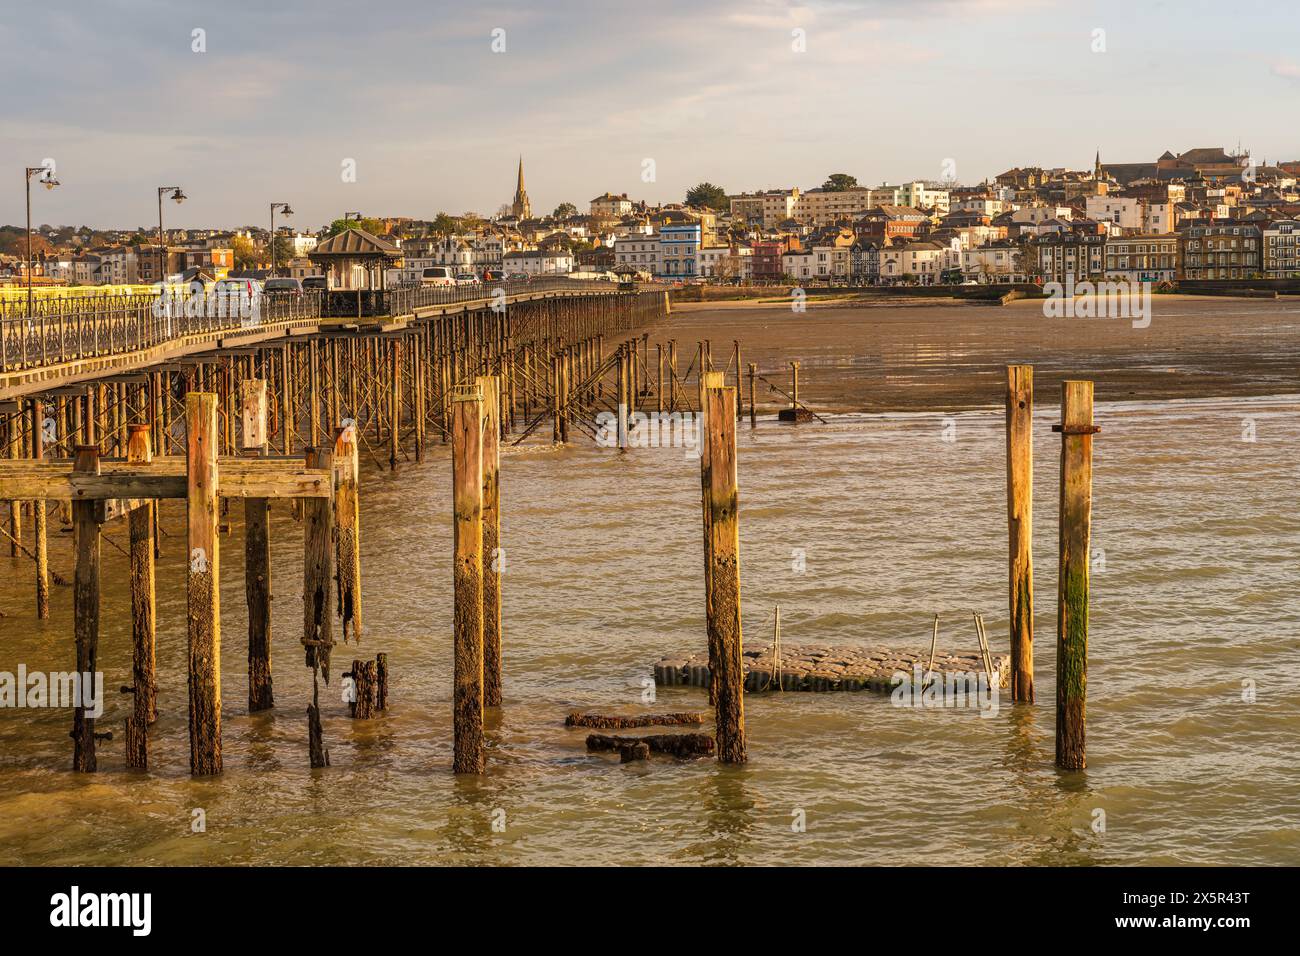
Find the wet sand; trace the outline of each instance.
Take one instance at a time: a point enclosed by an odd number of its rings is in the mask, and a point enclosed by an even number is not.
[[[1070,319],[1044,318],[1042,301],[1020,301],[1004,307],[937,300],[892,300],[886,303],[810,299],[805,313],[793,313],[788,303],[674,303],[672,316],[651,334],[651,340],[676,338],[682,369],[699,339],[710,338],[716,366],[729,357],[732,340],[740,340],[743,364],[757,363],[760,375],[789,391],[789,360],[800,360],[800,400],[815,410],[836,412],[974,408],[1002,402],[1006,364],[1034,364],[1036,389],[1040,395],[1055,395],[1064,378],[1094,379],[1099,400],[1133,401],[1288,394],[1300,391],[1300,297],[1261,300],[1188,296],[1155,296],[1149,327],[1136,329],[1128,318]],[[786,404],[759,381],[756,392],[760,411]]]

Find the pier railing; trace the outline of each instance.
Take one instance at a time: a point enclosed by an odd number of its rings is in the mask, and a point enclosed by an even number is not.
[[[32,314],[0,318],[0,372],[60,364],[69,361],[137,351],[202,333],[237,330],[313,319],[321,316],[321,293],[262,293],[255,300],[233,296],[189,295],[185,296],[155,295],[84,297],[47,301]]]
[[[0,307],[0,372],[37,368],[88,358],[135,352],[199,334],[270,327],[321,318],[378,318],[410,315],[421,309],[477,301],[494,301],[500,294],[511,297],[534,293],[617,291],[620,287],[614,282],[549,276],[530,279],[449,286],[411,286],[382,290],[343,290],[260,293],[252,298],[208,293],[157,293],[138,295],[43,297],[28,315],[24,302],[20,310]]]

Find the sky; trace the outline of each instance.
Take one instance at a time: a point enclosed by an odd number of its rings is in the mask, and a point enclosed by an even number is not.
[[[1290,0],[1127,0],[835,0],[795,3],[772,0],[531,0],[505,3],[299,0],[105,0],[26,4],[5,0],[0,35],[0,170],[12,186],[0,192],[0,223],[24,223],[20,169],[53,159],[61,187],[33,192],[33,222],[127,228],[157,223],[156,186],[182,185],[190,200],[166,210],[168,228],[265,225],[271,202],[291,202],[298,228],[315,229],[346,212],[430,219],[439,212],[492,214],[512,197],[520,154],[535,214],[570,201],[585,213],[589,199],[608,190],[653,202],[681,201],[690,186],[706,180],[733,192],[820,184],[831,172],[848,172],[864,184],[940,178],[948,162],[961,182],[977,182],[1018,164],[1090,168],[1096,149],[1107,163],[1153,161],[1162,151],[1243,144],[1260,161],[1300,160],[1300,4]]]

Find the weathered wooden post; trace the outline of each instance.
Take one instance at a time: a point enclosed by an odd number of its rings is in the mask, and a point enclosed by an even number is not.
[[[336,429],[333,459],[334,493],[335,563],[338,601],[337,609],[341,621],[344,643],[351,637],[359,643],[362,632],[359,532],[359,449],[355,424]]]
[[[245,588],[248,611],[248,705],[250,713],[274,707],[271,657],[271,607],[269,521],[270,508],[268,498],[245,498]],[[241,382],[241,446],[246,453],[266,454],[268,447],[268,391],[266,380],[248,379]]]
[[[1032,458],[1033,366],[1013,365],[1007,367],[1008,381],[1006,405],[1007,491],[1009,546],[1009,601],[1012,699],[1016,702],[1034,703],[1033,667]]]
[[[155,558],[153,537],[155,501],[142,501],[129,515],[129,552],[133,647],[133,714],[125,720],[127,766],[145,770],[148,765],[148,727],[156,718],[155,636],[156,628]],[[149,424],[128,425],[127,462],[148,465],[152,460],[152,430]]]
[[[389,398],[389,456],[390,470],[396,470],[398,466],[400,444],[402,357],[402,339],[394,338],[391,344],[390,361],[391,388]]]
[[[484,769],[483,736],[483,637],[482,470],[482,394],[474,390],[457,392],[452,398],[452,465],[454,520],[454,559],[453,572],[454,594],[454,771],[458,773],[482,773]]]
[[[18,557],[21,552],[23,501],[14,499],[9,501],[9,548],[11,557]],[[22,421],[21,415],[10,415],[7,420],[7,441],[10,458],[22,459],[24,444]]]
[[[332,638],[333,607],[330,600],[331,579],[333,575],[333,543],[332,536],[333,502],[331,497],[303,498],[304,556],[304,627],[303,642],[306,650],[305,661],[307,667],[319,667],[328,681]],[[333,473],[332,449],[327,447],[313,447],[306,450],[305,467]]]
[[[374,661],[353,660],[352,670],[356,691],[356,703],[352,716],[356,719],[372,719],[375,712],[375,701],[376,665]]]
[[[797,361],[790,361],[792,390],[791,393],[791,408],[797,412],[799,404],[799,373],[800,363]]]
[[[186,395],[187,459],[188,567],[187,582],[189,716],[192,775],[216,774],[222,771],[221,727],[220,628],[218,521],[218,460],[217,395],[209,392],[191,392]]]
[[[100,603],[100,540],[99,503],[93,500],[73,500],[74,535],[76,558],[74,577],[74,632],[78,678],[74,686],[79,686],[80,693],[75,703],[73,727],[74,753],[73,770],[80,772],[93,772],[97,769],[94,726],[95,718],[86,711],[87,696],[94,691],[97,661]],[[76,472],[98,475],[100,471],[98,445],[77,446],[74,468]]]
[[[709,638],[714,689],[715,721],[719,761],[726,763],[741,763],[746,761],[743,702],[742,634],[741,630],[736,435],[736,392],[735,388],[707,386],[705,390],[709,489],[709,511],[707,527],[710,537],[708,587]]]
[[[387,654],[381,652],[376,654],[375,665],[376,670],[375,691],[375,711],[382,711],[387,708],[388,686]]]
[[[32,502],[34,525],[34,554],[36,569],[36,606],[38,619],[47,619],[49,615],[49,581],[46,516],[46,500],[37,499]],[[44,421],[43,404],[39,398],[31,401],[31,436],[32,458],[38,461],[43,458],[44,433],[43,429]]]
[[[753,430],[756,426],[756,413],[755,390],[756,366],[753,362],[748,364],[749,409],[750,425]]]
[[[1066,381],[1062,383],[1062,423],[1056,427],[1062,434],[1060,492],[1056,739],[1056,764],[1063,769],[1077,770],[1086,768],[1085,744],[1092,458],[1092,435],[1099,430],[1093,423],[1093,383],[1089,381]]]
[[[617,400],[618,404],[617,419],[617,442],[620,450],[624,450],[628,447],[629,429],[629,396],[628,391],[629,381],[628,358],[626,344],[619,346],[618,359]]]
[[[701,372],[698,381],[698,395],[700,411],[696,423],[699,444],[701,468],[701,496],[703,527],[704,569],[707,633],[709,637],[710,680],[709,691],[709,702],[716,703],[717,669],[715,665],[717,649],[713,641],[714,629],[712,619],[712,591],[710,586],[713,560],[712,553],[710,490],[710,448],[707,418],[707,389],[722,387],[724,383],[722,373],[710,372]]]
[[[502,701],[501,630],[501,578],[499,468],[500,424],[500,379],[495,376],[479,376],[475,381],[483,396],[482,481],[482,499],[484,706],[499,707]]]

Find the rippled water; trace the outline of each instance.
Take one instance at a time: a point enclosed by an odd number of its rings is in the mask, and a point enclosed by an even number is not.
[[[709,760],[622,765],[584,752],[584,732],[562,728],[569,707],[636,708],[651,664],[664,653],[704,646],[697,463],[680,449],[512,448],[504,452],[505,708],[489,719],[489,772],[479,780],[451,775],[450,476],[445,450],[392,474],[368,470],[363,479],[364,653],[389,652],[392,710],[368,724],[350,721],[333,685],[323,695],[331,769],[308,770],[304,710],[311,678],[301,665],[301,529],[283,507],[273,523],[276,711],[247,715],[241,511],[223,545],[224,775],[194,782],[188,774],[180,503],[164,510],[165,554],[159,569],[159,707],[149,775],[124,770],[121,737],[101,747],[98,775],[70,773],[69,713],[0,711],[0,848],[17,863],[1142,863],[1300,863],[1300,740],[1295,695],[1300,676],[1299,522],[1295,511],[1300,403],[1295,397],[1133,405],[1098,403],[1094,485],[1093,588],[1086,773],[1061,774],[1053,768],[1057,437],[1049,429],[1060,414],[1043,394],[1035,424],[1036,680],[1040,703],[982,719],[973,711],[900,709],[874,693],[746,695],[750,764],[725,768]],[[969,609],[982,610],[995,651],[1006,649],[1004,464],[1001,409],[955,413],[956,442],[943,442],[943,414],[839,415],[828,426],[740,429],[743,604],[746,642],[767,641],[773,605],[781,604],[785,642],[928,644],[932,613],[942,612],[941,647],[975,647]],[[0,670],[72,668],[71,589],[55,588],[52,620],[33,619],[29,561],[3,558],[0,570]],[[110,689],[129,682],[130,644],[125,557],[106,542],[100,663]],[[657,709],[705,708],[703,690],[660,688]],[[53,535],[51,566],[71,577],[70,535]],[[100,728],[120,730],[128,698],[113,696]],[[206,810],[206,833],[190,833],[192,808]],[[793,548],[805,549],[806,572],[792,571]],[[1257,702],[1242,702],[1243,680],[1255,682]],[[807,832],[792,831],[793,811],[805,811]],[[1254,421],[1256,442],[1242,441],[1245,418]],[[1105,811],[1105,833],[1093,831],[1096,809]]]

